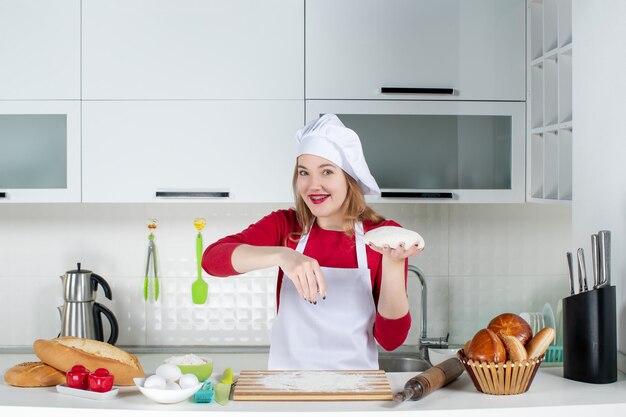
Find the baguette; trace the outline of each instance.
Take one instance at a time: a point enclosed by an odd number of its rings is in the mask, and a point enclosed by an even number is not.
[[[142,366],[136,357],[121,349],[104,342],[67,336],[48,340],[40,339],[34,342],[33,347],[36,355],[45,363],[61,371],[65,372],[78,363],[93,371],[98,368],[106,368],[114,377],[114,385],[134,385],[133,378],[145,376]]]
[[[25,362],[14,366],[6,371],[4,375],[4,380],[10,385],[18,387],[47,387],[62,384],[66,382],[65,374],[55,368],[41,362]]]

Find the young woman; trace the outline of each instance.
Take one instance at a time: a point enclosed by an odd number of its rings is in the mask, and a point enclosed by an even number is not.
[[[298,148],[293,180],[295,209],[275,211],[241,232],[218,240],[206,249],[202,263],[206,272],[214,276],[229,276],[278,265],[277,300],[278,312],[271,331],[269,369],[311,370],[318,369],[378,369],[376,341],[386,350],[393,350],[405,341],[411,323],[406,287],[407,258],[420,252],[417,247],[377,247],[364,241],[364,233],[379,226],[399,224],[384,218],[366,205],[364,195],[381,193],[367,166],[359,139],[355,132],[345,127],[335,115],[327,114],[305,126],[297,132]]]

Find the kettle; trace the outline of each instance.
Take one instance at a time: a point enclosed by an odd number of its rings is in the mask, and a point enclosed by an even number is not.
[[[110,335],[106,342],[113,345],[117,341],[119,330],[118,323],[113,313],[103,305],[95,302],[98,285],[103,289],[107,299],[112,299],[110,286],[102,277],[88,270],[81,269],[81,264],[77,262],[77,269],[68,271],[60,277],[63,287],[64,305],[58,307],[61,318],[62,326],[59,336],[69,336],[104,341],[102,322],[102,314],[106,317],[110,325]]]

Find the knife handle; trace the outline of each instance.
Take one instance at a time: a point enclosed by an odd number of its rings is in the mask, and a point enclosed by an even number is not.
[[[599,286],[610,285],[610,261],[611,257],[610,252],[611,247],[610,240],[610,231],[606,230],[598,231],[599,248],[600,258],[600,275],[599,277],[600,281]]]
[[[584,258],[584,251],[582,248],[578,248],[577,252],[578,266],[578,271],[579,293],[587,290],[586,277],[586,268]]]
[[[598,287],[599,283],[600,271],[599,273],[600,266],[598,234],[591,234],[591,254],[593,274],[593,287],[594,289]]]
[[[573,278],[574,273],[573,268],[573,257],[571,252],[567,252],[566,255],[568,270],[569,277],[570,295],[574,295],[575,293],[574,276]]]

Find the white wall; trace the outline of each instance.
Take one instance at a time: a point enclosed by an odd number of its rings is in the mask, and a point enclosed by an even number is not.
[[[113,301],[105,300],[100,290],[97,300],[111,308],[121,323],[119,345],[266,345],[275,310],[275,269],[256,272],[240,278],[205,277],[209,282],[209,298],[206,305],[198,306],[191,303],[190,289],[196,273],[194,217],[206,217],[207,225],[203,233],[205,244],[244,228],[278,206],[266,204],[34,204],[0,205],[0,317],[11,318],[0,322],[0,346],[30,346],[35,339],[56,337],[61,325],[56,306],[62,303],[60,275],[80,261],[83,267],[102,275],[112,286]],[[397,204],[375,206],[383,215],[421,233],[426,241],[426,251],[410,262],[424,270],[429,288],[428,336],[445,336],[449,331],[451,341],[462,344],[499,312],[541,311],[547,301],[554,309],[558,300],[568,293],[564,254],[571,242],[570,207],[526,204],[495,205]],[[158,218],[159,226],[155,233],[160,267],[162,295],[159,303],[145,303],[142,296],[147,240],[146,218]],[[406,344],[416,344],[420,329],[419,285],[416,277],[411,277],[409,288],[414,324]]]
[[[573,71],[573,117],[575,124],[573,151],[573,179],[572,230],[573,248],[582,247],[589,251],[591,234],[603,229],[612,230],[612,283],[617,286],[618,326],[618,368],[626,373],[626,255],[626,170],[626,133],[624,127],[626,116],[626,76],[626,55],[624,51],[626,4],[623,0],[605,0],[601,1],[573,0],[573,42],[574,48]]]

